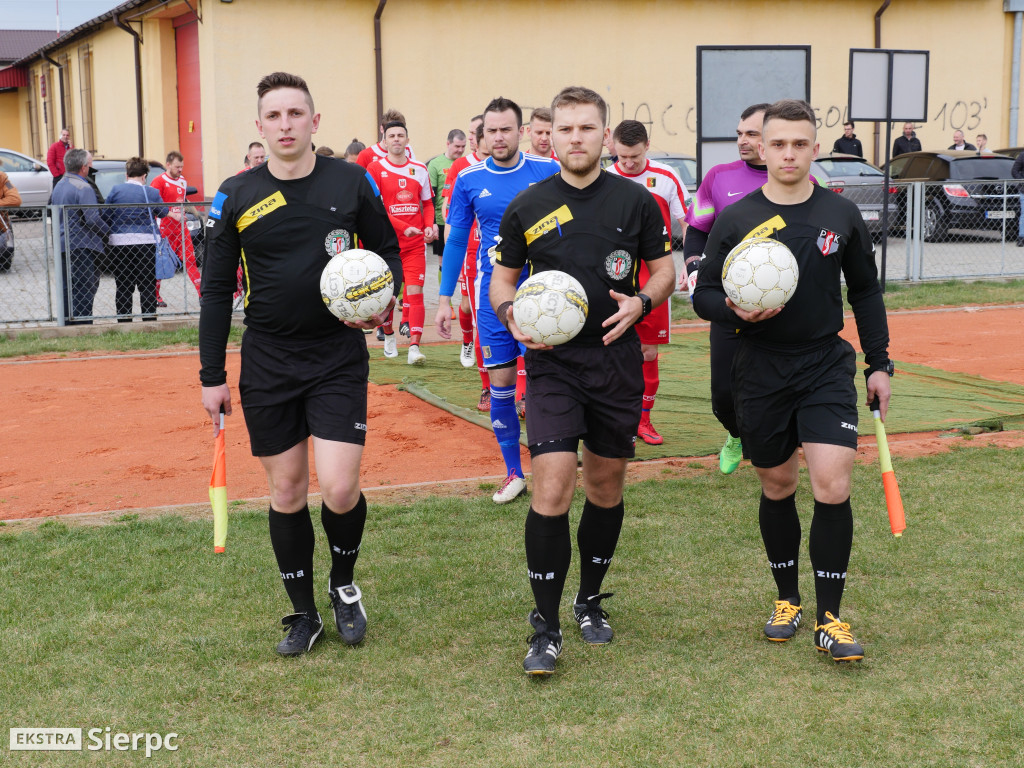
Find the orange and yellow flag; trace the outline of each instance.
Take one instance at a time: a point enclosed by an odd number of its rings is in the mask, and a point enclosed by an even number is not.
[[[214,553],[225,553],[227,530],[226,464],[224,420],[223,412],[220,416],[220,428],[215,440],[215,449],[213,469],[209,489],[209,495],[214,517]]]

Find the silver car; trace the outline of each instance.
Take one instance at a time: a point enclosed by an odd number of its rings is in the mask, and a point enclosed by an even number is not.
[[[23,154],[8,149],[0,148],[0,170],[7,174],[12,184],[18,191],[22,199],[22,206],[41,206],[47,204],[52,188],[52,177],[46,165]]]

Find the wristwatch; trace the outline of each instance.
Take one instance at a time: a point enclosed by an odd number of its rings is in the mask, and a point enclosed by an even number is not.
[[[868,377],[875,372],[881,371],[887,373],[891,378],[894,374],[895,368],[892,360],[887,360],[885,363],[871,367],[867,370],[866,375]]]
[[[641,320],[651,313],[652,309],[652,301],[650,297],[643,293],[637,293],[636,296],[642,300],[642,307]]]

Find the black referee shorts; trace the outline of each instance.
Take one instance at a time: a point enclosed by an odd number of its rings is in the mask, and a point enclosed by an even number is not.
[[[240,398],[254,456],[271,456],[279,454],[313,436],[324,439],[361,445],[365,443],[367,412],[368,352],[362,335],[343,334],[315,340],[300,340],[278,337],[247,328],[243,336],[241,349]]]
[[[576,450],[580,437],[590,452],[605,458],[633,458],[644,390],[643,359],[639,339],[634,336],[631,340],[607,347],[566,345],[543,351],[526,350],[525,361],[527,378],[526,395],[529,404],[526,410],[526,426],[531,457],[553,451]]]
[[[858,432],[857,392],[855,386],[856,355],[851,345],[839,337],[810,352],[790,355],[758,348],[742,336],[733,361],[732,379],[735,408],[744,450],[755,467],[770,468],[785,463],[801,443],[822,443],[856,448]]]

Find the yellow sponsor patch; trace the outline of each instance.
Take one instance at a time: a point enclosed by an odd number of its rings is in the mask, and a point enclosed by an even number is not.
[[[263,217],[287,204],[282,194],[279,191],[262,200],[245,212],[236,222],[236,228],[240,232]]]
[[[529,245],[535,240],[551,230],[559,230],[561,226],[572,220],[573,216],[567,205],[564,205],[541,219],[526,230],[525,235],[527,245]]]
[[[757,226],[744,236],[741,240],[746,240],[757,237],[768,237],[775,232],[784,228],[787,223],[777,214],[770,219]]]

